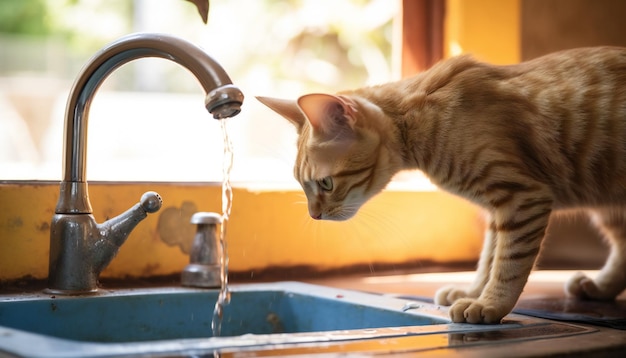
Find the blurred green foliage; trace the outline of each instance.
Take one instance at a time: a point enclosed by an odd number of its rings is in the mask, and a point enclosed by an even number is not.
[[[396,7],[392,0],[212,0],[208,21],[205,26],[191,2],[178,0],[0,0],[0,38],[4,53],[0,58],[0,73],[27,72],[25,58],[49,61],[48,72],[75,74],[82,63],[100,48],[123,35],[136,31],[164,32],[176,35],[203,46],[225,66],[233,78],[264,82],[268,91],[299,90],[302,86],[311,91],[348,88],[386,81],[391,77],[391,48],[393,33],[393,21]],[[197,82],[180,78],[180,69],[172,64],[166,71],[172,75],[153,74],[162,85],[154,88],[160,90],[197,91]],[[124,88],[131,88],[133,69],[124,69],[129,74],[117,77]],[[48,39],[53,39],[56,43],[51,47]]]
[[[0,32],[27,35],[48,35],[52,30],[52,26],[48,12],[46,0],[2,0],[0,3]]]

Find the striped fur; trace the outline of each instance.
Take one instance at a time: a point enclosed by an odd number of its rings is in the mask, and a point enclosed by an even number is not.
[[[517,65],[495,66],[478,62],[466,55],[443,61],[424,73],[401,81],[344,92],[337,95],[309,94],[294,101],[259,98],[265,104],[294,123],[299,132],[297,161],[294,172],[308,198],[310,215],[315,219],[344,220],[353,216],[364,202],[381,191],[397,172],[407,169],[420,169],[439,187],[476,203],[489,211],[490,220],[474,283],[466,290],[453,287],[442,288],[436,295],[437,304],[451,305],[450,314],[453,322],[496,323],[511,311],[521,294],[539,251],[551,213],[558,209],[577,208],[591,212],[593,220],[612,246],[611,254],[597,278],[592,280],[579,273],[566,284],[568,295],[590,299],[613,299],[626,288],[626,97],[626,48],[597,47],[563,51]]]

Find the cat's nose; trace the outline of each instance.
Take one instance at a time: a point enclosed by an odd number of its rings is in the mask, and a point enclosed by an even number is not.
[[[317,214],[314,214],[312,213],[310,214],[312,218],[316,220],[320,220],[322,219],[322,215],[321,213]]]

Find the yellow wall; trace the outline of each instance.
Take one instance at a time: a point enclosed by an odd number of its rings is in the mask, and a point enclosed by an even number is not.
[[[447,194],[439,192],[404,193],[391,191],[381,195],[363,209],[363,213],[351,222],[343,223],[317,222],[310,219],[301,193],[294,191],[251,192],[245,189],[235,189],[232,215],[228,228],[228,248],[231,272],[258,272],[268,268],[308,265],[317,270],[326,270],[361,264],[392,263],[414,263],[418,268],[421,260],[452,261],[474,260],[480,247],[482,224],[476,208]],[[189,245],[193,238],[194,228],[188,221],[194,211],[221,211],[221,192],[219,187],[190,184],[90,184],[90,195],[95,217],[98,222],[117,215],[136,203],[143,192],[155,189],[164,199],[163,208],[140,223],[102,276],[109,277],[142,277],[178,273],[188,262],[188,256],[182,251],[181,246]],[[16,279],[28,275],[38,278],[46,278],[48,269],[49,225],[58,195],[58,184],[5,183],[0,185],[0,280]]]
[[[462,53],[470,53],[481,60],[497,64],[512,64],[520,61],[520,0],[447,0],[445,35],[445,44],[444,48],[446,57]]]
[[[475,260],[480,249],[483,226],[480,212],[470,204],[442,192],[386,192],[365,206],[360,214],[351,221],[341,223],[312,221],[308,216],[302,193],[298,191],[270,191],[254,192],[236,187],[227,240],[231,271],[250,274],[270,268],[308,265],[314,270],[324,271],[357,265],[370,265],[384,263],[410,263],[420,268],[420,261],[431,260],[443,262]],[[155,189],[164,199],[163,208],[140,223],[103,274],[104,277],[144,277],[179,273],[188,262],[188,255],[182,252],[181,246],[189,245],[193,238],[194,228],[188,221],[194,211],[221,211],[221,188],[212,185],[174,184],[96,184],[90,184],[90,196],[96,219],[99,223],[124,211],[136,203],[143,192]],[[58,185],[47,183],[0,183],[0,280],[16,279],[29,275],[39,279],[47,277],[49,245],[49,225],[58,196]]]

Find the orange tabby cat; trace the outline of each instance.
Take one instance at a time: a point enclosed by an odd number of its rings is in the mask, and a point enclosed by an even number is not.
[[[552,210],[577,207],[586,210],[612,245],[610,256],[597,278],[591,279],[579,273],[566,284],[568,295],[581,298],[603,300],[613,299],[626,288],[626,102],[626,48],[599,47],[564,51],[512,66],[495,66],[478,62],[467,56],[451,58],[414,77],[378,86],[343,92],[337,95],[307,94],[296,101],[259,97],[258,99],[294,124],[299,134],[297,160],[294,171],[306,194],[310,214],[313,219],[345,220],[353,216],[364,202],[381,191],[398,171],[419,168],[440,188],[461,196],[485,208],[491,215],[474,283],[467,290],[451,287],[439,289],[435,299],[437,304],[452,305],[449,312],[453,322],[496,323],[512,310],[522,292],[539,251]]]

